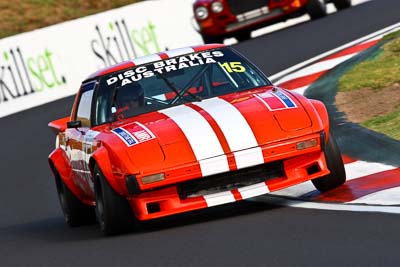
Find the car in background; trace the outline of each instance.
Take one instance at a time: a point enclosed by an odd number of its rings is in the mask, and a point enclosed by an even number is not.
[[[318,190],[326,191],[343,184],[346,178],[342,157],[333,137],[329,132],[329,120],[327,111],[323,103],[274,86],[258,68],[229,46],[215,44],[176,49],[131,60],[96,72],[83,81],[75,100],[70,116],[50,122],[49,126],[57,135],[56,147],[49,157],[49,163],[55,177],[57,192],[65,220],[72,227],[98,220],[104,234],[117,234],[131,229],[137,221],[143,221],[247,199],[311,180]]]
[[[306,14],[310,15],[311,19],[316,19],[327,15],[327,11],[326,4],[332,2],[338,10],[344,9],[351,6],[351,0],[245,0],[196,0],[193,5],[194,15],[205,43],[221,43],[226,37],[235,37],[239,42],[250,38],[251,31],[262,27]]]

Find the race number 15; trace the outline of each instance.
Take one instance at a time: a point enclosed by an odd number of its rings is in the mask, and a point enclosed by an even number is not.
[[[220,65],[224,68],[225,68],[226,71],[230,73],[235,72],[245,72],[246,70],[246,69],[242,64],[241,62],[226,62]]]

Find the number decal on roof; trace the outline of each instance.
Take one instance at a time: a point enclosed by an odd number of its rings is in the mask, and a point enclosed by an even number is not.
[[[222,67],[225,68],[226,71],[230,73],[235,72],[245,72],[246,70],[246,69],[242,64],[241,62],[226,62],[221,64]]]

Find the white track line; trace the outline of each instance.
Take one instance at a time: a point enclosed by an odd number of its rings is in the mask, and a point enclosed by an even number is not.
[[[275,74],[270,76],[269,75],[269,79],[274,82],[293,72],[297,71],[328,56],[329,56],[347,48],[374,38],[382,37],[384,35],[397,30],[400,26],[400,22],[393,25],[387,27],[383,29],[370,34],[353,41],[345,44],[337,48],[328,51],[324,53],[307,60]]]
[[[398,168],[393,166],[379,163],[370,162],[362,161],[356,161],[351,163],[345,164],[345,168],[347,177],[347,181],[351,180],[386,171]],[[274,195],[284,196],[286,197],[297,198],[308,194],[316,190],[311,181],[308,181],[303,183],[271,193]],[[399,200],[396,204],[400,204]]]
[[[324,61],[319,62],[306,67],[300,70],[288,75],[277,81],[274,83],[278,84],[282,83],[299,78],[310,75],[320,72],[329,70],[358,54],[360,53],[358,52],[355,53],[336,58]]]
[[[314,209],[329,210],[346,211],[369,212],[380,212],[387,213],[400,214],[400,206],[391,206],[369,205],[342,204],[330,203],[308,202],[287,199],[280,197],[267,196],[265,197],[259,197],[254,200],[258,201],[262,201],[269,204],[273,204],[282,206],[286,206],[298,208]]]
[[[347,203],[354,204],[358,204],[379,205],[399,205],[400,201],[400,187],[394,187],[396,188],[392,188],[384,190],[379,191],[359,198]]]
[[[377,173],[378,173],[390,170],[397,169],[397,167],[380,163],[372,162],[361,161],[357,161],[345,165],[347,180],[351,180],[363,177]]]

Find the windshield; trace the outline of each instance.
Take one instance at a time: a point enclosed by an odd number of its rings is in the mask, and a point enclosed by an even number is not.
[[[198,101],[208,98],[259,87],[271,85],[270,81],[255,67],[231,48],[220,48],[207,51],[180,56],[128,69],[101,77],[97,94],[96,109],[94,120],[95,125],[102,124],[165,108],[184,103]]]

